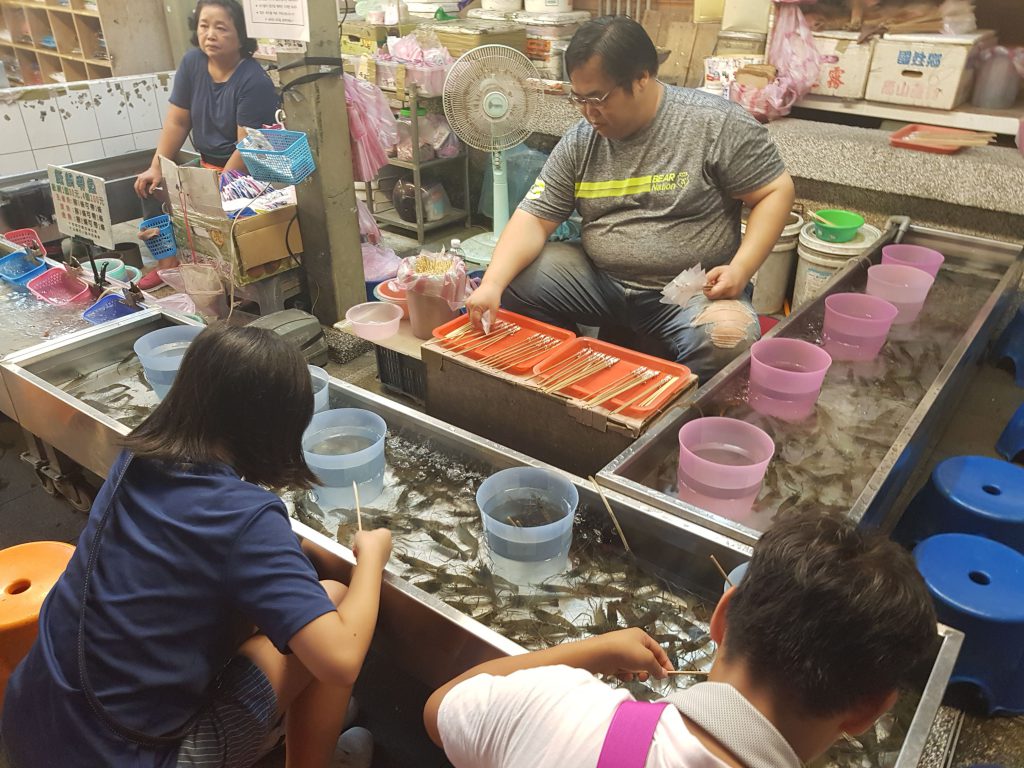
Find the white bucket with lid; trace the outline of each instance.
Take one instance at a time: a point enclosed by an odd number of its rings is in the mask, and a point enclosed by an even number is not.
[[[831,243],[818,238],[814,232],[813,222],[806,224],[800,232],[797,247],[798,262],[793,295],[793,308],[795,309],[820,294],[832,276],[850,261],[866,252],[881,236],[880,230],[870,225],[863,225],[853,239],[844,243]]]
[[[797,257],[796,253],[797,243],[804,222],[803,218],[794,212],[790,212],[788,221],[775,245],[767,258],[752,278],[754,285],[752,304],[759,314],[773,314],[782,311],[785,301],[789,296],[795,273]],[[746,221],[741,223],[741,232],[746,233]]]
[[[573,10],[572,0],[525,0],[525,10],[530,13],[539,13],[568,12]]]

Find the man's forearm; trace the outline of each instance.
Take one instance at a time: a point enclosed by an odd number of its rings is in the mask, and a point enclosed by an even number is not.
[[[787,174],[781,182],[773,185],[767,193],[752,205],[743,239],[731,263],[742,270],[749,279],[758,269],[765,260],[778,240],[789,218],[794,199],[793,185]]]
[[[550,222],[517,209],[510,219],[504,230],[494,251],[491,263],[485,273],[483,280],[484,284],[495,287],[502,292],[515,277],[535,260],[543,249],[550,235],[557,226],[557,222]]]

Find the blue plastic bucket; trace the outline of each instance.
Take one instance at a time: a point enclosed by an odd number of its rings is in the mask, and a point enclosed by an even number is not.
[[[327,410],[314,415],[302,439],[304,456],[308,465],[321,481],[314,489],[318,505],[323,509],[354,508],[353,482],[358,486],[361,505],[369,504],[382,494],[386,462],[384,451],[387,426],[381,417],[367,410],[349,408]]]
[[[134,345],[134,350],[143,365],[145,376],[159,399],[163,400],[171,386],[186,351],[192,340],[205,329],[200,326],[181,325],[162,329],[148,333],[138,339]]]

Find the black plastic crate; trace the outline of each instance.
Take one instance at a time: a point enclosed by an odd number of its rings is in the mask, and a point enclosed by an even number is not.
[[[422,404],[425,400],[426,384],[425,369],[422,361],[399,353],[375,344],[375,352],[379,379],[382,386],[389,390],[409,397]]]

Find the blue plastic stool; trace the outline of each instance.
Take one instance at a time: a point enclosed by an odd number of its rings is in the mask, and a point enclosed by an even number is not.
[[[996,444],[996,451],[1008,461],[1013,461],[1024,449],[1024,403],[1016,411],[1004,429]]]
[[[925,540],[914,549],[915,560],[933,598],[939,621],[965,632],[965,639],[950,679],[950,683],[967,683],[977,687],[987,703],[989,714],[998,713],[1018,714],[1024,712],[1024,555],[995,541],[965,534],[942,534]]]
[[[1024,387],[1024,304],[1017,311],[1014,317],[1001,335],[996,345],[994,353],[996,361],[1008,358],[1013,361],[1015,370],[1015,379],[1017,386]]]
[[[943,461],[935,467],[927,484],[914,498],[894,533],[896,540],[910,547],[932,535],[950,532],[967,533],[994,539],[1024,554],[1024,468],[995,458],[976,456],[958,456]]]

